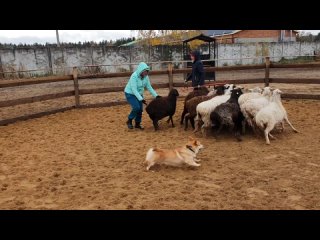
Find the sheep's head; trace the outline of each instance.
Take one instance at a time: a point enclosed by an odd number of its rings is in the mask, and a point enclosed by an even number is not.
[[[277,89],[273,90],[272,97],[273,101],[280,100],[281,98],[281,94],[284,92],[280,91],[282,90]]]
[[[221,86],[215,86],[214,89],[216,90],[210,92],[213,92],[211,95],[215,94],[218,95],[223,95],[225,91],[225,89],[226,89],[224,85],[219,85]],[[209,94],[211,93],[209,93],[208,96],[210,96]]]
[[[236,85],[232,84],[226,84],[225,87],[225,94],[230,94],[232,90],[236,88]]]
[[[280,89],[276,89],[273,91],[273,95],[281,95],[283,93]]]
[[[232,90],[231,91],[231,98],[233,98],[238,99],[243,93],[241,88],[237,88]]]
[[[262,93],[262,89],[260,87],[256,87],[252,89],[249,89],[250,92],[253,92]]]
[[[172,89],[171,91],[170,89],[169,96],[177,96],[175,97],[179,96],[179,94],[177,90],[176,89]]]
[[[272,95],[272,89],[269,87],[264,87],[262,94],[263,96],[267,97],[271,97]]]

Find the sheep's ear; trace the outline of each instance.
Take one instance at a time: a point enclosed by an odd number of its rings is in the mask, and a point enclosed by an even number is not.
[[[247,89],[252,92],[254,90],[252,89]]]

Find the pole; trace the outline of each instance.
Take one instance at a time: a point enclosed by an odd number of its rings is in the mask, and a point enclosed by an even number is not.
[[[268,87],[269,85],[270,68],[270,57],[266,57],[265,60],[265,65],[266,63],[265,70],[265,87]]]
[[[57,45],[59,47],[60,47],[59,34],[57,29],[56,31]]]

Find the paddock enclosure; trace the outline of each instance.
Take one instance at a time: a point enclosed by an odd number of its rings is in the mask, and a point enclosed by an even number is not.
[[[318,150],[320,145],[320,100],[319,69],[272,69],[267,75],[271,82],[265,80],[266,69],[223,73],[217,72],[216,77],[231,82],[237,79],[264,79],[253,83],[239,82],[247,90],[255,86],[262,87],[266,84],[279,88],[285,92],[282,101],[291,122],[300,133],[294,133],[287,124],[284,133],[275,132],[276,140],[272,140],[270,146],[266,145],[263,137],[257,137],[250,131],[242,137],[243,142],[237,142],[232,134],[225,131],[216,139],[211,136],[206,138],[199,134],[193,134],[192,130],[184,131],[179,122],[183,106],[183,97],[192,89],[184,87],[180,72],[171,75],[172,84],[168,83],[168,77],[149,76],[153,84],[168,84],[163,88],[155,88],[161,96],[167,95],[170,87],[176,87],[182,97],[178,99],[177,110],[174,118],[175,128],[161,120],[159,132],[155,132],[151,121],[145,111],[143,115],[144,131],[127,129],[125,122],[130,109],[128,105],[122,102],[124,98],[122,91],[81,95],[81,88],[90,89],[105,88],[108,79],[79,79],[80,93],[80,106],[93,104],[94,108],[75,107],[75,86],[73,81],[43,83],[39,84],[1,87],[1,83],[5,83],[14,80],[0,80],[0,120],[3,124],[0,128],[0,209],[319,209],[320,187],[320,154]],[[155,166],[152,173],[145,170],[144,160],[147,150],[151,147],[174,148],[184,144],[189,136],[196,136],[205,147],[199,154],[201,164],[200,168]],[[21,104],[17,104],[14,100],[72,91],[71,96]],[[110,78],[109,86],[117,87],[120,81],[126,81],[128,77]],[[46,111],[53,111],[38,118],[28,119],[27,115],[40,113]],[[272,83],[273,78],[285,78],[287,82],[279,80]],[[114,106],[104,107],[106,102],[113,102]],[[65,108],[66,111],[53,113],[58,108]],[[25,121],[17,121],[21,116],[27,116]],[[309,79],[307,84],[303,84],[303,79]],[[15,106],[7,106],[8,101]],[[4,122],[13,118],[14,122]]]

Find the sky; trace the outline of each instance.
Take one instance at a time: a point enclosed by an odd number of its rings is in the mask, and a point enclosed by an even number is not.
[[[99,42],[105,40],[115,40],[120,38],[124,38],[135,37],[137,33],[130,30],[59,30],[59,38],[60,42],[79,42],[90,41]],[[56,43],[56,30],[0,30],[0,43],[5,43],[20,44],[18,43],[27,44],[32,44],[36,43],[43,44],[48,43]],[[299,30],[301,31],[310,32],[315,35],[319,33],[320,30]]]

